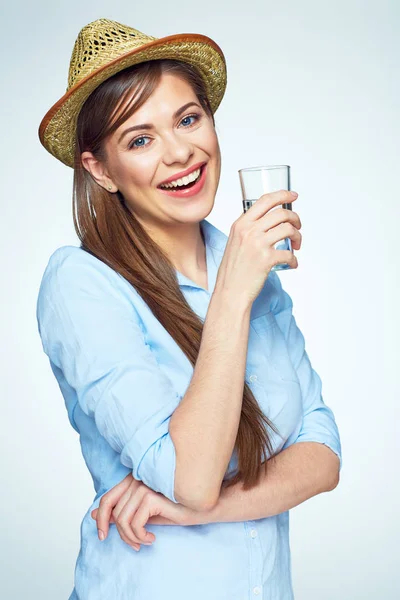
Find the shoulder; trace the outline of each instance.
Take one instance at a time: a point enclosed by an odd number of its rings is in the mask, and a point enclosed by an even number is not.
[[[110,302],[115,301],[117,309],[123,307],[136,312],[135,308],[142,300],[133,286],[115,270],[92,254],[77,246],[67,245],[58,248],[50,255],[40,283],[38,297],[38,304],[45,302],[54,305],[70,303],[78,300],[83,303],[92,304],[94,309],[99,302]]]
[[[67,282],[73,289],[81,286],[86,287],[92,285],[97,281],[109,282],[118,280],[119,274],[102,261],[88,252],[79,247],[70,245],[58,247],[51,255],[43,273],[42,283],[56,281],[60,286]]]
[[[79,277],[80,272],[99,272],[109,276],[119,275],[105,263],[80,247],[71,245],[66,245],[58,248],[51,254],[43,275],[56,274],[61,276],[67,273],[70,269],[74,269]]]

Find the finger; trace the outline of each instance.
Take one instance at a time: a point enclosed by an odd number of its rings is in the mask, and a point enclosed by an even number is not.
[[[247,210],[245,214],[241,216],[250,221],[257,220],[273,207],[287,203],[293,203],[298,197],[297,193],[286,190],[280,190],[264,194]]]
[[[115,523],[118,531],[118,532],[122,540],[127,544],[133,547],[138,546],[142,543],[137,537],[133,535],[132,531],[128,525],[119,521]]]
[[[298,230],[301,229],[302,225],[299,215],[294,211],[280,207],[268,212],[264,216],[259,219],[257,223],[262,231],[266,231],[277,225],[281,223],[288,222],[293,224]]]
[[[131,498],[132,496],[131,490],[129,487],[129,489],[125,491],[123,495],[120,497],[118,501],[114,507],[112,512],[112,516],[113,516],[116,522],[120,514],[124,508]]]
[[[132,533],[129,528],[129,535],[126,535],[127,528],[125,524],[121,522],[120,517],[115,522],[118,532],[122,540],[123,541],[134,549],[138,551],[140,550],[140,541],[136,537],[132,535]]]
[[[267,242],[271,245],[276,243],[281,240],[285,238],[290,238],[293,242],[293,246],[296,250],[300,248],[302,236],[300,232],[290,223],[284,222],[271,229],[267,231],[265,238]]]
[[[122,531],[120,523],[120,515],[123,510],[127,505],[131,499],[133,494],[131,493],[131,489],[128,489],[121,497],[116,505],[113,510],[111,517],[113,518],[119,532],[121,536]],[[133,540],[136,542],[139,540]]]
[[[135,493],[131,494],[124,506],[119,510],[118,515],[114,512],[117,528],[121,537],[125,542],[130,544],[135,543],[140,543],[141,541],[134,533],[131,527],[131,522],[136,512],[143,500],[144,491],[138,491]]]
[[[133,534],[130,528],[126,524],[125,522],[121,521],[121,517],[118,517],[118,520],[115,521],[118,532],[122,540],[128,545],[139,551],[140,548],[140,541]]]
[[[91,513],[92,518],[96,521],[98,510],[96,507]],[[110,519],[109,523],[115,523],[115,521],[113,516],[112,513]]]
[[[131,522],[131,527],[134,534],[139,541],[144,544],[149,544],[153,543],[156,539],[155,535],[145,529],[145,525],[149,519],[152,515],[148,505],[145,501],[138,508]]]
[[[119,500],[124,491],[130,487],[131,483],[131,478],[128,476],[117,485],[107,492],[101,499],[97,511],[97,515],[96,519],[99,539],[105,539],[108,534],[110,520],[113,509]]]

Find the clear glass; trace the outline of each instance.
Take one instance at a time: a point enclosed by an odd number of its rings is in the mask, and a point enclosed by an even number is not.
[[[245,168],[238,170],[242,193],[243,212],[245,212],[264,194],[276,191],[283,189],[290,190],[290,166],[286,165],[269,165],[265,166]],[[274,248],[280,250],[289,250],[293,252],[290,238],[286,238],[274,244]],[[271,268],[271,270],[282,270],[291,269],[290,265],[286,263],[278,263]],[[292,210],[292,203],[283,203],[282,207],[286,209]]]

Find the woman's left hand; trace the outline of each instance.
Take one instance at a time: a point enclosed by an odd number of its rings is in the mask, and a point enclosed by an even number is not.
[[[135,549],[139,550],[141,543],[149,545],[156,539],[152,532],[145,531],[145,523],[167,525],[193,525],[201,522],[200,513],[182,505],[174,503],[161,494],[154,491],[140,481],[136,480],[130,474],[101,497],[98,509],[94,509],[90,515],[96,520],[100,540],[102,532],[107,536],[110,523],[115,523],[121,538]]]

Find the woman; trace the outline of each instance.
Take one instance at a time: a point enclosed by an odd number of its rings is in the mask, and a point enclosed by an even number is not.
[[[332,411],[323,403],[320,378],[311,366],[302,335],[292,314],[292,302],[272,268],[277,262],[298,266],[293,252],[275,250],[274,243],[289,236],[296,251],[301,246],[300,220],[296,212],[274,207],[296,200],[285,190],[265,195],[232,225],[229,238],[204,218],[212,211],[220,176],[221,158],[213,117],[226,88],[226,67],[221,49],[208,37],[189,33],[157,39],[114,21],[100,19],[82,28],[72,52],[67,93],[46,113],[39,130],[41,142],[52,155],[74,169],[74,225],[82,245],[59,247],[51,256],[42,278],[37,305],[38,326],[44,349],[64,397],[70,422],[79,434],[83,456],[93,478],[96,495],[81,524],[81,547],[75,570],[75,585],[70,600],[242,599],[255,596],[279,600],[293,598],[289,541],[289,509],[317,494],[333,489],[338,483],[341,460],[340,438]]]

